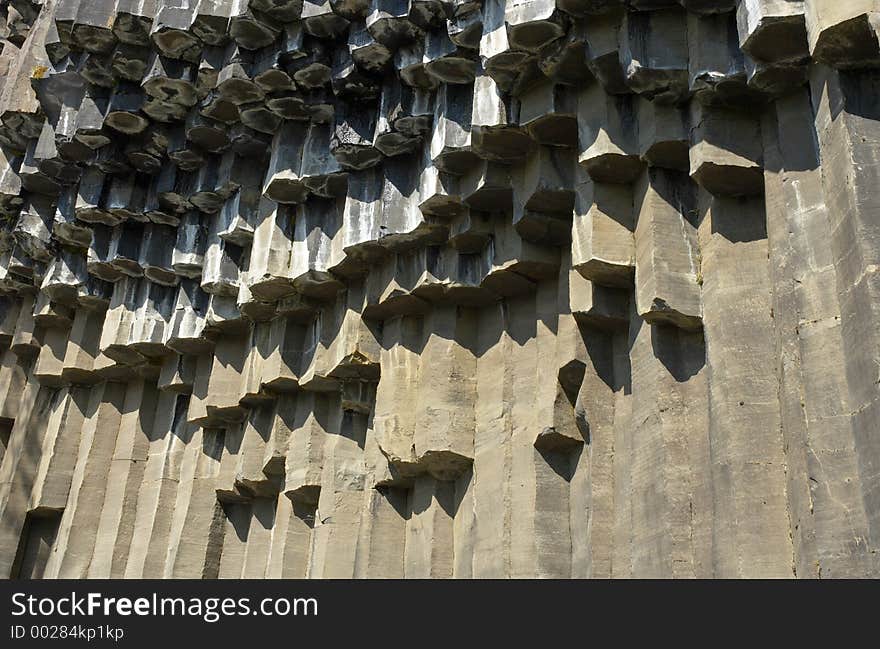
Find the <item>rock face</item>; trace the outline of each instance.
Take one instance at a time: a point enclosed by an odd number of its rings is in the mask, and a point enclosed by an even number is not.
[[[8,0],[0,7],[0,577],[465,577],[880,577],[880,0]]]

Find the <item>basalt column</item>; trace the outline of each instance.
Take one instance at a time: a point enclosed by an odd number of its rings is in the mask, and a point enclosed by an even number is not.
[[[880,0],[575,0],[235,1],[16,0],[0,3],[0,576],[18,578],[603,578],[880,577],[880,109]]]

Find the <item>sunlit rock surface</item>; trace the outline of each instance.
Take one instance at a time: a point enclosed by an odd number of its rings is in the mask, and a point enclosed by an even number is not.
[[[859,0],[3,0],[0,17],[0,577],[364,577],[880,577],[880,1]]]

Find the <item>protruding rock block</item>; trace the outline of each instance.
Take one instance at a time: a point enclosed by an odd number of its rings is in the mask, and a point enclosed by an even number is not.
[[[687,170],[689,166],[688,150],[689,142],[688,116],[686,111],[679,107],[665,105],[641,99],[637,102],[638,125],[638,148],[641,159],[651,166],[682,170]]]
[[[264,187],[264,194],[271,200],[282,203],[295,203],[304,200],[307,190],[299,180],[299,171],[301,167],[303,149],[307,127],[300,123],[291,121],[285,123],[275,136],[268,170]]]
[[[339,228],[342,219],[335,200],[313,198],[299,208],[292,234],[292,246],[288,272],[294,286],[298,292],[321,299],[326,299],[336,294],[342,286],[341,282],[331,274],[330,270],[336,260],[332,257],[333,249],[330,234]]]
[[[55,214],[55,210],[51,198],[34,194],[29,201],[24,205],[12,232],[16,242],[26,254],[36,260],[47,262],[52,258],[53,254],[51,236]]]
[[[638,155],[637,117],[632,97],[607,95],[601,86],[592,83],[578,93],[578,130],[579,162],[596,182],[627,184],[633,182],[644,166]]]
[[[434,112],[433,97],[431,93],[422,89],[416,89],[392,82],[383,84],[380,100],[378,117],[373,141],[377,149],[385,156],[389,157],[412,152],[421,146],[423,137],[430,133]]]
[[[739,3],[736,14],[740,45],[743,51],[758,61],[774,63],[799,62],[809,56],[804,11],[804,2],[797,0],[754,0]]]
[[[297,309],[291,309],[290,315],[283,312],[271,321],[270,338],[275,345],[264,361],[262,380],[264,389],[274,392],[291,392],[298,388],[303,369],[303,355],[306,342],[307,323],[311,323],[317,315],[317,306],[309,302],[291,298],[291,302],[297,301]]]
[[[669,323],[684,329],[697,329],[701,327],[702,307],[700,293],[700,256],[694,223],[696,207],[694,190],[685,174],[678,172],[651,168],[644,172],[634,189],[634,207],[636,211],[635,254],[636,307],[639,315],[650,323]]]
[[[329,424],[329,405],[327,397],[318,393],[302,392],[287,406],[282,420],[289,431],[289,446],[285,476],[284,493],[295,502],[316,504],[321,487],[321,476],[323,468],[324,447],[328,433],[326,428]]]
[[[748,87],[755,91],[772,97],[783,96],[806,82],[808,73],[807,65],[780,65],[761,63],[745,57],[745,64]]]
[[[738,104],[747,105],[758,99],[749,90],[747,84],[746,56],[739,48],[734,13],[704,15],[688,14],[688,77],[689,89],[702,104]]]
[[[348,173],[342,167],[339,161],[330,151],[330,145],[333,135],[332,127],[328,124],[311,124],[306,135],[306,142],[303,154],[303,162],[300,173],[302,182],[313,195],[326,198],[334,198],[346,194]]]
[[[166,331],[166,338],[165,343],[168,348],[180,354],[196,354],[209,350],[213,345],[205,336],[206,317],[208,309],[209,295],[202,291],[196,281],[188,279],[181,281],[176,296],[174,311]]]
[[[202,290],[213,295],[226,296],[237,296],[241,270],[239,265],[243,250],[238,246],[219,237],[218,218],[214,217],[209,219],[201,280]]]
[[[182,216],[177,227],[177,237],[172,254],[172,267],[177,275],[188,278],[201,277],[203,270],[204,258],[208,241],[208,231],[201,216],[196,211],[189,211]]]
[[[319,312],[311,337],[306,341],[300,382],[305,388],[318,390],[337,389],[342,380],[376,380],[378,376],[379,351],[374,328],[360,317],[364,307],[365,295],[360,287],[347,290],[345,295],[331,305],[324,306]]]
[[[480,40],[483,28],[481,12],[474,6],[469,3],[464,3],[463,8],[454,12],[453,15],[446,20],[446,28],[451,40],[460,46],[475,49],[479,47]]]
[[[65,249],[51,262],[43,279],[40,290],[48,296],[52,301],[69,304],[75,304],[80,289],[88,280],[85,255],[80,252]]]
[[[378,164],[382,158],[381,152],[373,146],[373,136],[377,114],[374,110],[357,110],[353,106],[347,112],[337,111],[335,128],[330,143],[330,151],[344,169],[361,170]]]
[[[423,476],[416,479],[411,494],[411,514],[406,523],[404,573],[407,578],[450,578],[453,574],[453,517],[455,494],[455,482],[448,480],[439,480],[429,476]]]
[[[471,171],[460,180],[460,189],[463,202],[472,209],[483,211],[504,211],[512,207],[513,188],[512,187],[511,168],[504,164],[482,160],[475,164]]]
[[[381,380],[378,387],[374,423],[377,441],[383,453],[393,464],[413,463],[412,453],[415,430],[415,411],[398,409],[394,406],[395,400],[404,397],[416,400],[418,386],[415,380],[419,371],[419,357],[415,349],[419,348],[422,335],[419,318],[405,316],[389,320],[383,328],[383,345],[381,355]]]
[[[322,2],[318,0],[304,0],[301,15],[303,29],[306,33],[315,37],[325,39],[332,38],[342,32],[348,25],[348,20],[332,11],[332,2]]]
[[[574,218],[572,226],[572,267],[584,277],[597,284],[627,288],[632,285],[635,263],[633,189],[623,185],[598,183],[588,180],[578,184]]]
[[[520,96],[520,111],[519,122],[535,140],[545,145],[570,147],[577,139],[577,96],[574,90],[568,86],[547,83],[538,84]]]
[[[193,423],[234,423],[242,421],[246,416],[246,411],[239,403],[242,372],[249,351],[248,336],[226,336],[219,340],[215,346],[207,389],[203,398],[205,417]]]
[[[292,222],[293,212],[292,208],[280,207],[275,210],[263,214],[254,231],[254,236],[251,246],[251,259],[249,264],[248,281],[250,292],[259,299],[273,301],[291,294],[294,290],[287,273],[292,245]]]
[[[465,374],[459,373],[468,367],[475,368],[476,362],[471,350],[474,333],[474,314],[454,306],[434,308],[426,319],[430,333],[423,349],[420,376],[422,389],[419,394],[413,442],[414,460],[422,469],[441,479],[451,479],[466,469],[472,459],[473,449],[473,401],[476,395],[473,369]]]
[[[541,70],[545,76],[558,83],[575,86],[583,84],[591,80],[593,76],[587,61],[587,20],[578,20],[573,23],[567,34],[543,47],[539,64]]]
[[[564,17],[558,13],[554,3],[535,1],[520,3],[506,4],[504,16],[509,44],[513,49],[535,52],[539,50],[544,46],[563,35],[566,26]]]
[[[423,156],[412,155],[393,158],[386,160],[383,166],[383,185],[381,193],[381,214],[379,222],[380,243],[387,249],[392,250],[439,242],[444,240],[448,229],[442,219],[436,219],[421,212],[419,208],[420,200],[419,189],[421,173],[419,162],[424,159]]]
[[[440,171],[460,175],[466,172],[475,161],[476,156],[471,147],[472,105],[473,89],[466,85],[449,85],[443,84],[438,87],[435,99],[435,111],[433,121],[433,127],[430,139],[430,152],[433,163]]]
[[[197,60],[202,48],[202,44],[198,37],[189,32],[195,14],[196,4],[180,6],[175,2],[164,0],[159,0],[156,4],[156,14],[151,29],[150,36],[155,46],[166,56],[172,59],[179,59],[193,61]]]
[[[586,49],[587,64],[596,79],[605,89],[610,94],[626,94],[630,92],[625,79],[625,72],[621,63],[620,40],[620,31],[624,13],[619,6],[609,6],[608,10],[596,15],[590,15],[585,24],[587,51]]]
[[[687,20],[685,11],[673,9],[659,9],[655,11],[626,13],[620,32],[621,43],[620,58],[625,71],[626,84],[635,92],[649,99],[663,103],[678,103],[686,99],[688,90],[687,78],[688,60],[687,33]]]
[[[564,149],[559,147],[539,146],[530,155],[523,166],[512,173],[513,189],[513,220],[520,235],[530,240],[560,243],[567,241],[570,233],[570,221],[575,202],[575,193],[572,189],[576,172],[576,152],[572,149]]]
[[[683,6],[690,12],[697,14],[713,15],[731,12],[736,7],[736,0],[679,0],[679,3]]]
[[[348,51],[352,61],[363,71],[376,73],[381,72],[390,66],[394,54],[393,50],[375,40],[367,29],[364,21],[360,20],[353,23],[349,28],[348,45]]]
[[[880,37],[878,37],[877,18],[880,7],[874,0],[854,0],[838,3],[827,0],[808,0],[803,3],[806,13],[806,23],[810,54],[818,61],[842,69],[876,66],[880,58]],[[797,6],[802,3],[790,3]]]
[[[692,110],[691,119],[690,174],[693,179],[711,193],[719,195],[738,196],[757,194],[763,192],[763,157],[759,123],[752,115],[695,105]]]
[[[492,236],[489,243],[481,253],[479,261],[486,275],[481,285],[499,296],[512,296],[534,291],[534,283],[548,278],[557,274],[560,264],[560,256],[557,248],[524,240],[518,234],[512,224],[495,221]]]
[[[567,298],[572,316],[578,324],[596,328],[600,330],[618,330],[626,327],[629,319],[630,305],[630,292],[622,289],[605,286],[587,279],[575,270],[571,270],[560,282],[560,290],[567,289]]]
[[[371,0],[370,9],[366,16],[366,25],[368,30],[377,42],[391,48],[396,48],[415,39],[420,32],[420,28],[409,19],[409,3],[401,0]]]
[[[479,51],[486,73],[494,79],[505,92],[526,87],[540,76],[536,53],[539,48],[562,35],[562,30],[554,23],[555,7],[549,3],[509,5],[499,0],[491,0],[483,5],[483,31],[479,46]],[[509,19],[514,22],[513,30],[520,28],[522,40],[518,45],[511,41]]]
[[[9,578],[695,577],[878,576],[877,301],[878,87],[880,4],[871,0],[14,0],[0,5],[0,571]]]
[[[462,48],[452,41],[445,29],[430,30],[426,35],[424,62],[425,72],[441,83],[460,84],[472,83],[477,69],[476,52],[471,49]]]
[[[254,10],[248,4],[247,8],[240,6],[237,11],[233,11],[230,20],[229,36],[241,47],[247,50],[257,50],[270,44],[274,41],[281,30],[278,23]]]
[[[424,146],[422,154],[422,169],[419,184],[419,208],[423,215],[440,219],[453,217],[464,210],[459,190],[460,184],[459,177],[439,170],[430,160],[430,146]]]

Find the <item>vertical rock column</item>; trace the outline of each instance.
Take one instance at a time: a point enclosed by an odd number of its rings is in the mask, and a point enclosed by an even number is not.
[[[856,546],[864,544],[865,548],[856,554],[867,552],[875,571],[880,555],[877,551],[880,535],[880,446],[876,433],[880,414],[880,397],[876,389],[878,378],[877,336],[880,317],[880,278],[877,274],[880,249],[880,226],[874,217],[878,210],[877,185],[880,180],[880,163],[877,156],[877,147],[880,142],[880,114],[872,100],[880,87],[880,74],[875,70],[841,72],[815,67],[811,79],[811,86],[826,202],[830,221],[829,242],[834,266],[837,270],[836,289],[840,305],[841,329],[849,395],[848,406],[853,429],[853,446],[862,501],[866,509],[867,523],[866,536],[852,535]]]
[[[11,576],[25,521],[34,481],[38,474],[40,450],[47,427],[53,401],[58,398],[58,389],[38,386],[32,376],[21,398],[16,421],[12,428],[0,470],[0,548],[0,575]]]
[[[126,385],[121,383],[104,383],[93,388],[85,422],[83,428],[69,496],[56,541],[55,552],[47,567],[47,574],[61,578],[86,578],[89,573],[96,544],[99,540],[98,532],[102,515],[103,502],[108,493],[106,469],[112,464],[126,402]]]
[[[644,172],[634,187],[635,233],[635,301],[631,308],[629,338],[632,385],[630,492],[632,522],[629,563],[632,577],[695,577],[711,575],[711,501],[707,487],[709,480],[707,417],[704,405],[706,397],[705,348],[701,329],[703,311],[700,282],[701,255],[695,227],[695,188],[686,175],[670,169],[651,167]]]
[[[764,207],[761,198],[715,198],[702,194],[706,211],[700,224],[702,289],[709,390],[709,447],[712,465],[714,575],[718,577],[790,577],[792,552],[787,510],[785,462],[780,421],[777,375],[768,359],[773,354],[770,280]],[[709,484],[699,485],[699,491],[709,491]]]
[[[166,560],[169,554],[172,522],[174,518],[183,461],[188,443],[191,439],[193,430],[186,425],[186,413],[190,397],[165,390],[158,396],[156,417],[150,437],[143,477],[139,490],[136,511],[133,524],[133,536],[125,571],[125,578],[161,578],[165,573]]]

